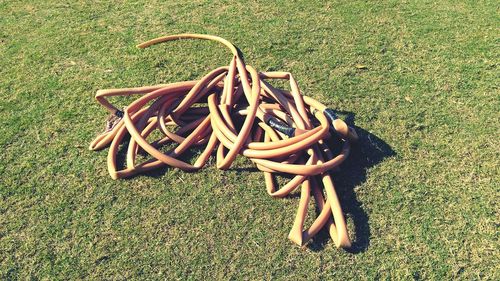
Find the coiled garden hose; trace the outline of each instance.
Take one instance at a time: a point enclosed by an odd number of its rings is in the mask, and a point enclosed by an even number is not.
[[[109,173],[113,179],[125,178],[166,165],[188,171],[196,171],[205,165],[212,154],[216,150],[216,166],[221,169],[228,169],[239,153],[251,160],[264,174],[267,191],[272,197],[284,197],[301,186],[299,206],[289,237],[296,244],[303,245],[325,226],[336,245],[345,248],[351,245],[341,207],[329,171],[340,165],[348,156],[351,142],[358,140],[355,131],[338,118],[334,111],[312,98],[302,95],[295,79],[289,72],[258,72],[251,66],[244,63],[237,48],[225,39],[215,36],[199,34],[181,34],[157,38],[138,45],[139,48],[146,48],[155,44],[180,39],[205,39],[219,42],[229,48],[233,55],[228,66],[217,67],[199,80],[133,88],[98,90],[96,100],[112,114],[106,125],[106,131],[98,136],[90,145],[90,150],[100,150],[109,145],[107,164]],[[112,96],[126,96],[139,95],[137,99],[121,111],[106,99]],[[303,228],[312,194],[320,213],[309,228]],[[130,135],[126,157],[126,168],[119,170],[117,166],[117,155],[121,144],[126,142],[126,135]],[[201,148],[201,153],[193,164],[181,160],[180,156],[193,147]],[[293,176],[283,187],[276,186],[275,173],[283,173]],[[272,86],[269,82],[274,79],[288,80],[290,85],[289,91]],[[141,163],[135,160],[140,151],[150,154],[150,159]],[[162,138],[150,141],[146,140],[156,129],[162,133]],[[174,143],[178,145],[167,152],[160,151],[160,147]],[[334,156],[334,143],[341,147]]]

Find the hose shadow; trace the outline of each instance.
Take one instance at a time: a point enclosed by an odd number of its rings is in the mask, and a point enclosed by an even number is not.
[[[354,125],[354,113],[348,112],[337,112],[341,115],[347,116],[343,119],[352,127],[354,127],[359,137],[359,141],[352,146],[351,153],[347,160],[341,165],[339,171],[332,172],[332,177],[334,181],[337,193],[339,197],[343,211],[348,221],[351,220],[354,227],[354,237],[351,236],[352,240],[352,247],[346,251],[354,254],[366,251],[369,246],[371,234],[369,224],[369,217],[362,207],[362,203],[358,201],[356,194],[354,189],[364,183],[367,178],[367,171],[371,168],[380,163],[385,159],[397,155],[388,144],[373,134],[361,128]],[[330,240],[328,232],[323,229],[306,247],[313,251],[322,251]]]
[[[353,144],[350,155],[344,163],[340,166],[340,170],[331,172],[342,207],[348,221],[351,221],[354,229],[350,229],[353,234],[352,239],[352,247],[345,251],[355,254],[363,252],[369,247],[371,234],[369,224],[369,217],[362,207],[362,203],[358,201],[356,194],[354,189],[364,183],[367,178],[367,171],[389,157],[397,155],[388,144],[375,135],[359,127],[354,125],[355,114],[350,112],[336,112],[352,127],[354,127],[359,137],[359,141],[355,144]],[[326,229],[322,229],[305,247],[316,252],[322,251],[331,240]],[[165,166],[160,168],[140,174],[140,176],[153,177],[157,178],[165,175],[172,168]],[[191,162],[202,152],[202,148],[195,148],[188,151],[181,157]],[[232,167],[231,170],[238,172],[259,172],[255,166],[251,165],[244,167]],[[118,162],[125,162],[126,148],[128,144],[127,138],[119,151],[118,156]],[[300,197],[300,193],[293,193],[285,198],[293,199]],[[209,162],[213,162],[214,152]],[[215,163],[207,163],[207,165],[212,165]],[[140,151],[139,154],[146,154]],[[315,211],[319,214],[319,209]]]

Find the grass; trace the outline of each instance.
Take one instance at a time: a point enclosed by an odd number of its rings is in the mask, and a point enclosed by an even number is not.
[[[199,279],[208,276],[219,279],[486,279],[499,280],[499,199],[500,119],[498,34],[499,18],[497,1],[296,1],[257,1],[235,3],[231,1],[149,2],[141,5],[132,1],[0,1],[0,257],[0,280],[33,279]],[[247,62],[260,70],[285,70],[293,73],[304,92],[340,111],[357,126],[363,138],[342,170],[334,175],[355,245],[350,252],[337,249],[323,234],[303,249],[286,240],[298,203],[297,196],[275,201],[266,194],[262,174],[251,170],[249,162],[241,158],[232,170],[223,172],[211,165],[196,174],[167,169],[126,180],[112,181],[106,170],[106,152],[94,153],[86,147],[103,126],[106,114],[92,98],[98,88],[137,86],[197,79],[216,66],[228,64],[229,54],[214,43],[191,41],[174,42],[146,50],[135,49],[137,43],[162,35],[185,32],[209,33],[229,39],[243,51]]]

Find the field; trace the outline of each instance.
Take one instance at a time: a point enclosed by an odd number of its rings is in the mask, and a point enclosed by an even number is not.
[[[465,279],[500,280],[499,206],[500,184],[499,6],[497,1],[214,1],[147,1],[145,5],[130,1],[1,1],[0,6],[0,239],[0,280],[135,279],[315,279],[345,280],[352,279]],[[217,44],[204,41],[178,41],[144,50],[134,48],[139,43],[158,36],[186,32],[206,33],[221,36],[235,43],[244,53],[246,62],[261,71],[280,70],[293,72],[303,92],[331,106],[356,127],[361,137],[347,162],[333,175],[355,245],[348,251],[337,249],[324,232],[303,248],[293,245],[287,238],[299,200],[297,196],[276,200],[266,194],[262,173],[256,171],[250,161],[240,157],[230,171],[217,170],[213,162],[197,173],[186,173],[177,169],[164,169],[125,180],[111,180],[106,169],[106,151],[90,152],[87,145],[102,130],[107,114],[93,99],[97,89],[138,86],[198,79],[215,67],[229,64],[230,54]],[[118,104],[125,105],[131,100],[115,99]]]

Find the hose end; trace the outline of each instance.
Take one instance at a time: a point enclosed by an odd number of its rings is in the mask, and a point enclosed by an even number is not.
[[[339,119],[334,110],[329,108],[326,108],[323,112],[329,121],[331,122],[333,129],[341,138],[354,142],[358,141],[359,138],[354,128],[348,126],[343,120]]]

